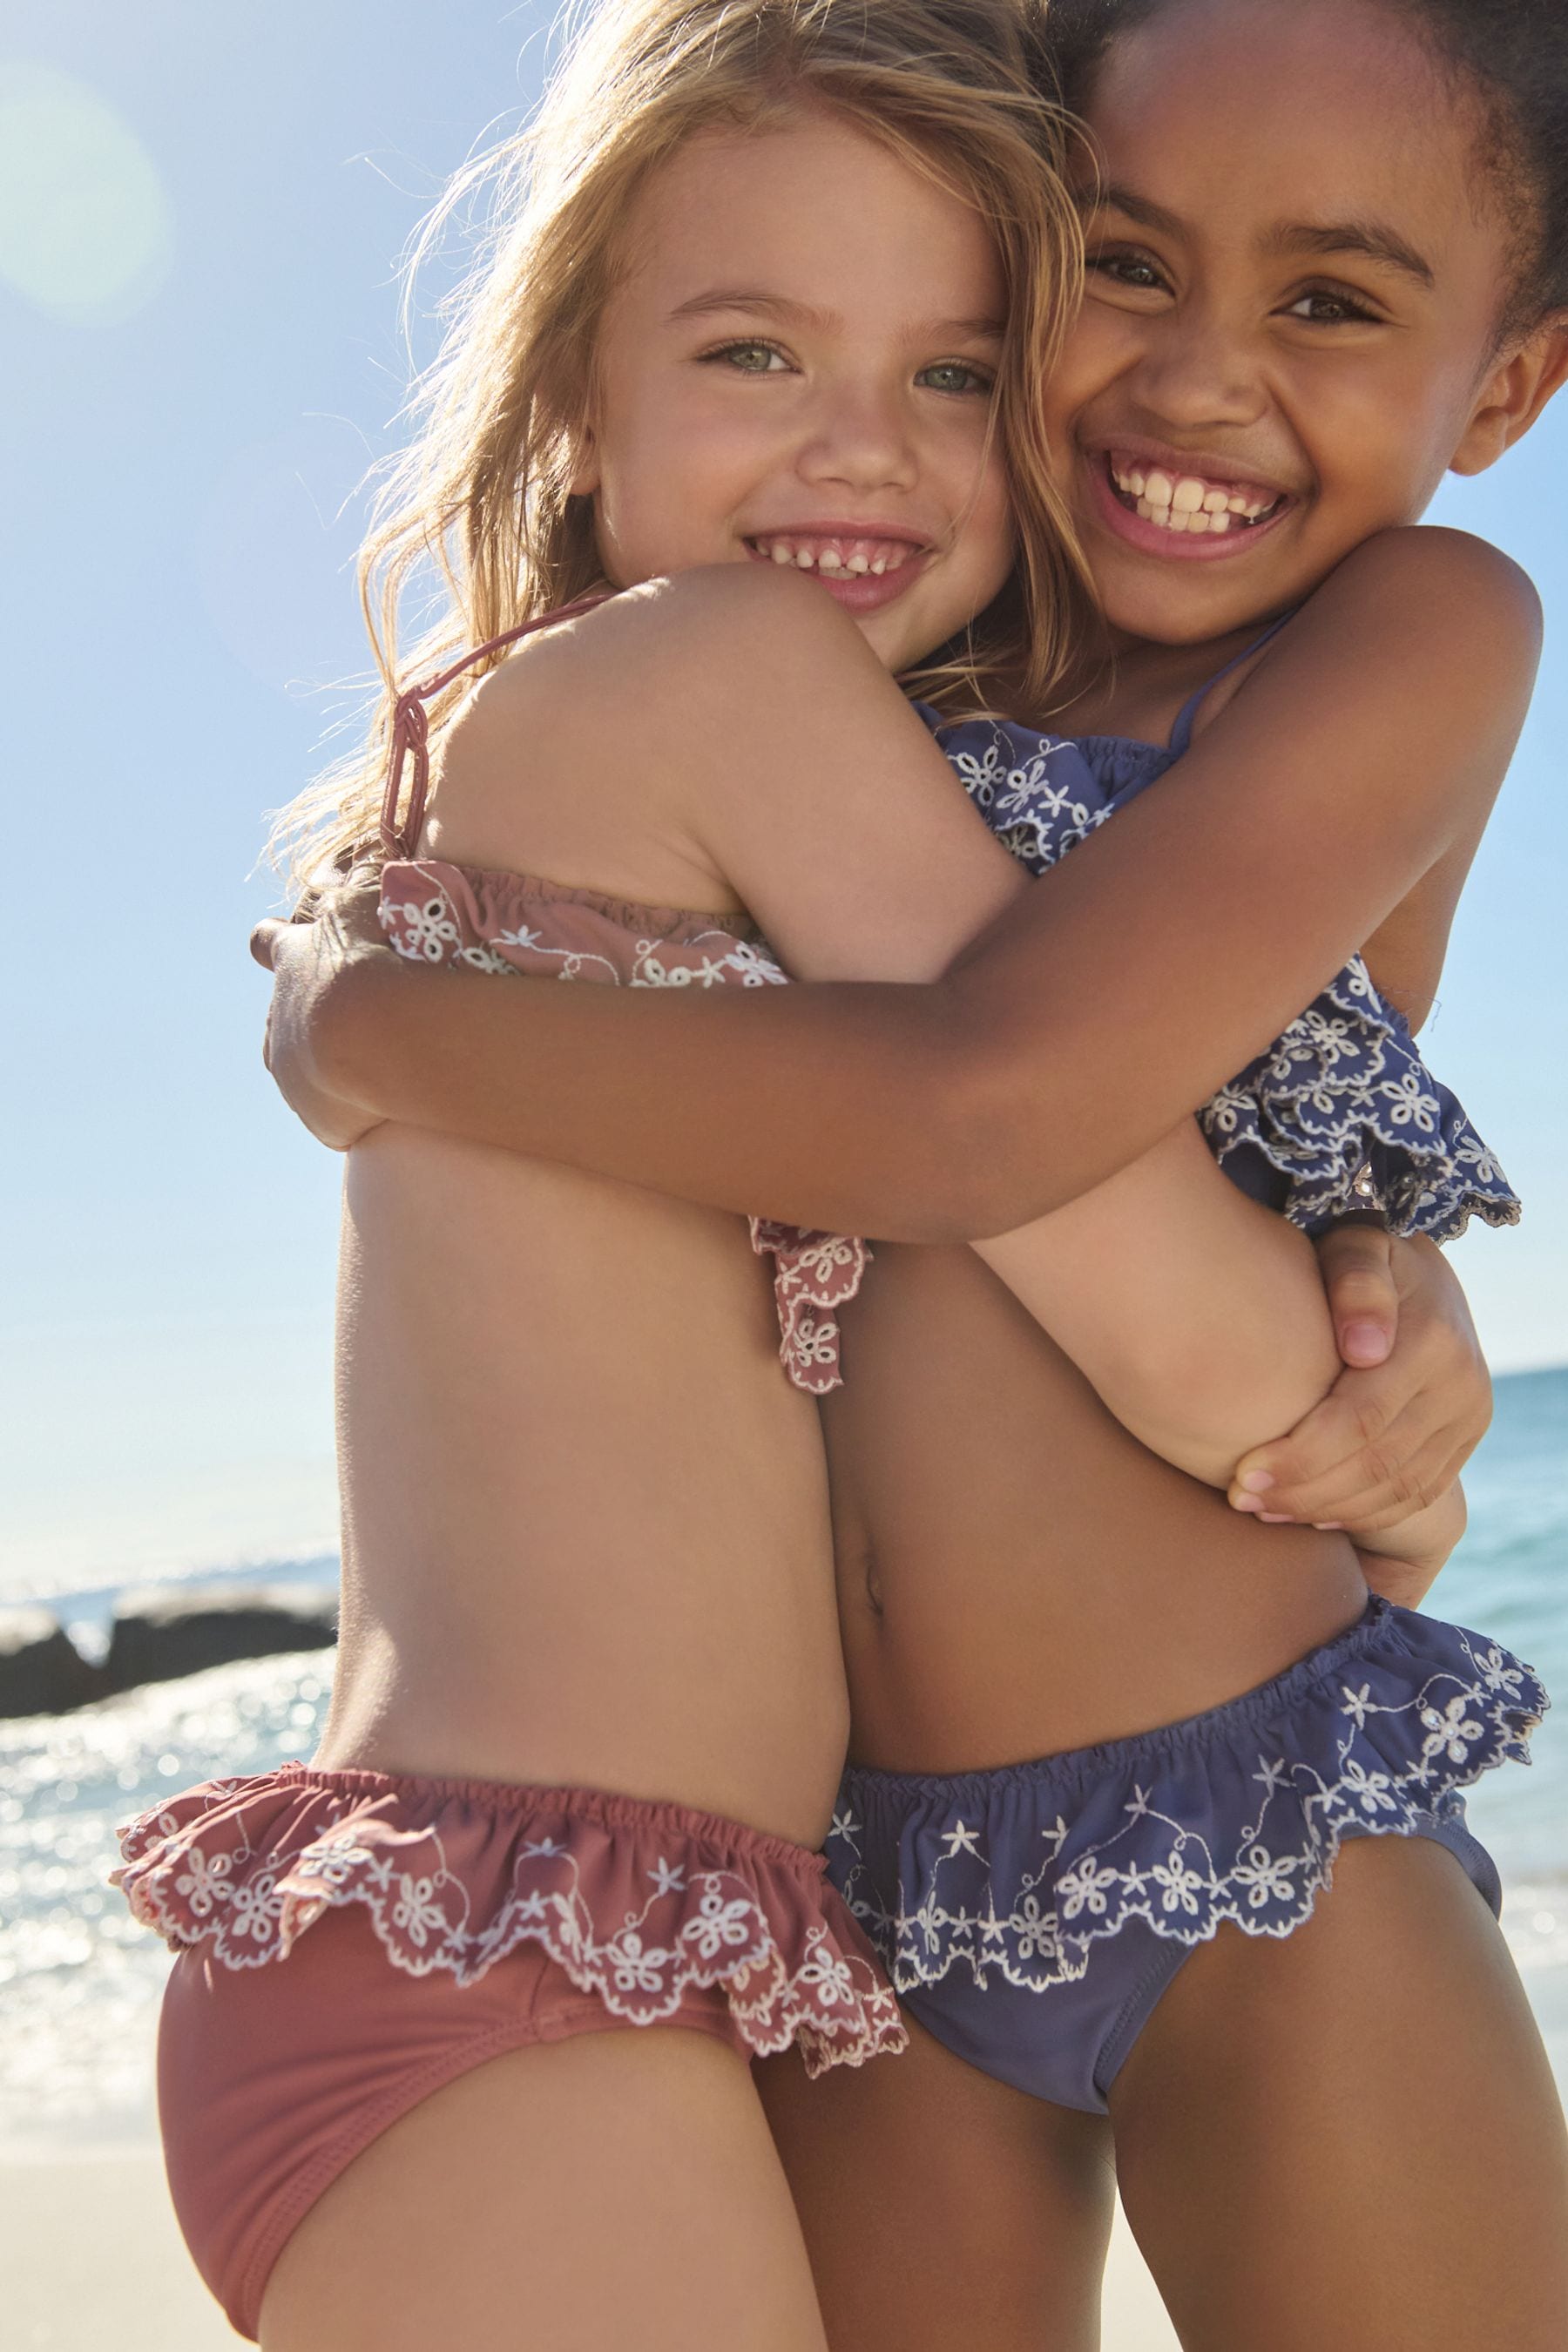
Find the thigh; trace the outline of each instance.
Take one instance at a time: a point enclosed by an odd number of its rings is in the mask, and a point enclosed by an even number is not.
[[[1249,1939],[1228,1928],[1185,1963],[1152,2014],[1110,2095],[1122,2200],[1188,2352],[1415,2352],[1438,2341],[1551,2352],[1568,2326],[1568,2145],[1548,2063],[1510,1958],[1491,1914],[1452,1856],[1431,1842],[1387,1837],[1349,1844],[1312,1918],[1285,1940]]]
[[[826,2352],[814,2286],[787,2189],[744,2061],[722,2043],[692,2031],[658,2027],[588,2033],[499,2056],[424,2100],[360,2155],[309,2213],[278,2260],[261,2310],[262,2352],[432,2352],[432,2347],[471,2346],[488,2352],[686,2352],[698,2338],[734,2352]]]
[[[1100,2118],[1047,2105],[968,2066],[911,2021],[909,2052],[810,2081],[793,2056],[767,2062],[757,2070],[763,2098],[796,2201],[834,2352],[1092,2352],[1099,2340],[1099,2296],[1114,2200],[1109,2133]]]

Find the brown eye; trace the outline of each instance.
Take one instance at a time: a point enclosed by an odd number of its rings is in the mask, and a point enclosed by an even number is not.
[[[1289,315],[1313,324],[1332,326],[1343,323],[1362,323],[1373,321],[1377,314],[1348,294],[1335,289],[1314,289],[1302,295],[1289,307]]]
[[[1087,267],[1089,272],[1108,279],[1114,285],[1139,291],[1167,291],[1165,279],[1148,256],[1134,252],[1104,251],[1088,257]]]

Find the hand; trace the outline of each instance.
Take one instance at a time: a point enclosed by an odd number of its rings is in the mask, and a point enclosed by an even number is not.
[[[1255,1450],[1237,1465],[1229,1493],[1232,1505],[1272,1523],[1289,1521],[1350,1528],[1359,1535],[1386,1530],[1445,1496],[1491,1421],[1491,1385],[1462,1288],[1436,1245],[1423,1239],[1402,1241],[1368,1223],[1336,1228],[1320,1243],[1320,1259],[1341,1354],[1348,1367],[1327,1397],[1289,1436]]]
[[[274,984],[264,1041],[264,1062],[289,1107],[317,1139],[334,1150],[346,1150],[381,1120],[379,1115],[343,1095],[322,1066],[321,1034],[335,982],[351,963],[369,953],[388,953],[378,920],[379,892],[376,887],[352,884],[316,901],[309,921],[262,921],[250,935],[252,958],[273,972]]]
[[[1389,1530],[1355,1537],[1363,1576],[1370,1591],[1407,1609],[1418,1609],[1465,1532],[1468,1514],[1462,1487],[1457,1481],[1436,1503]]]

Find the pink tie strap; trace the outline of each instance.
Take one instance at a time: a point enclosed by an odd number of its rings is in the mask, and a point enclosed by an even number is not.
[[[380,825],[380,839],[389,856],[414,857],[424,822],[429,778],[428,721],[424,705],[455,681],[476,662],[540,631],[592,610],[615,593],[607,591],[586,595],[552,613],[537,617],[484,642],[438,674],[403,691],[395,701],[388,772]],[[406,824],[398,825],[398,810],[404,770],[412,754],[413,778]]]

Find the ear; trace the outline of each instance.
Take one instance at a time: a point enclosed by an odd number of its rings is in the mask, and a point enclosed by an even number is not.
[[[593,496],[600,487],[601,472],[595,435],[591,423],[585,420],[569,429],[567,436],[571,457],[571,477],[568,487],[570,494],[575,496]]]
[[[1450,470],[1460,475],[1476,475],[1487,469],[1530,430],[1547,404],[1568,378],[1568,312],[1551,318],[1500,361],[1487,377],[1465,434],[1450,463]]]

